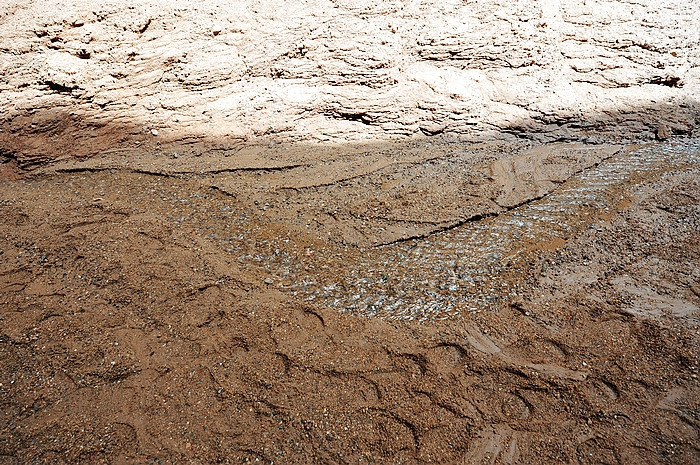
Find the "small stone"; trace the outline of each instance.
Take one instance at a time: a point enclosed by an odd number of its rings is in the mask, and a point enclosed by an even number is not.
[[[445,123],[425,121],[421,124],[420,129],[424,134],[430,136],[439,134],[445,131],[446,127]]]
[[[178,158],[179,156],[179,155],[176,151],[173,155],[174,158]]]
[[[268,284],[273,284],[274,280],[270,278],[266,278],[264,281],[264,283],[270,285]]]
[[[158,131],[155,129],[153,129],[150,131],[153,136],[158,136]]]
[[[665,140],[671,137],[672,136],[672,132],[670,128],[666,125],[665,124],[661,124],[657,127],[656,134],[656,138],[659,140]]]

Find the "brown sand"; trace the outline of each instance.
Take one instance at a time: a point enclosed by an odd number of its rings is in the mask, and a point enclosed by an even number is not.
[[[320,262],[342,261],[347,269],[358,254],[371,254],[378,224],[392,241],[403,234],[429,233],[410,223],[410,231],[394,231],[386,225],[386,215],[402,205],[402,213],[421,212],[439,219],[430,226],[439,229],[452,224],[439,218],[467,218],[444,199],[428,209],[432,189],[384,204],[384,219],[368,220],[370,227],[338,228],[364,200],[353,197],[379,185],[364,171],[354,181],[331,179],[336,189],[279,189],[279,171],[268,169],[199,174],[212,165],[207,156],[133,153],[127,159],[142,161],[139,169],[67,161],[60,172],[26,176],[5,165],[0,195],[0,463],[601,463],[697,463],[699,455],[698,312],[700,305],[700,173],[698,165],[675,168],[622,183],[608,211],[593,212],[575,236],[523,245],[523,255],[500,280],[520,284],[518,295],[505,299],[497,311],[464,314],[461,318],[423,324],[363,318],[300,300],[270,278],[270,272],[240,258],[268,250],[278,238],[289,239],[283,251],[299,258],[325,250],[325,260],[309,260],[310,275]],[[503,146],[473,148],[473,158],[443,151],[451,170],[469,158],[473,166],[487,167],[507,151]],[[498,199],[498,189],[487,174],[470,192],[443,185],[447,192]],[[414,168],[430,173],[435,160],[416,159],[414,164],[391,165],[390,173],[414,176]],[[330,198],[343,213],[336,218],[314,214]],[[217,239],[222,223],[239,247],[227,251]],[[307,200],[315,222],[293,216]],[[568,178],[572,171],[542,192],[525,192],[525,200],[547,193]],[[362,166],[358,153],[347,159],[350,167]],[[496,216],[505,210],[483,200]],[[184,158],[188,165],[177,173],[173,166]]]

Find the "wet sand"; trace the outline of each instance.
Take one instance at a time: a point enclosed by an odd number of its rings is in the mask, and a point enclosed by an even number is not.
[[[507,145],[410,147],[376,153],[358,150],[322,157],[301,153],[280,153],[275,166],[213,167],[206,155],[141,153],[131,157],[58,163],[44,173],[0,181],[0,460],[5,463],[310,463],[696,463],[700,454],[698,360],[700,292],[700,155],[696,139],[633,147],[578,148]],[[506,176],[509,167],[530,177]]]

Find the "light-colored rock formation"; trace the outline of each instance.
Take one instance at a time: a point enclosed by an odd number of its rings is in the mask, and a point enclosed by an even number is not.
[[[700,3],[686,0],[519,0],[409,1],[321,0],[269,2],[251,0],[180,2],[169,0],[104,1],[6,0],[0,8],[0,149],[26,167],[57,155],[46,149],[79,155],[92,154],[110,146],[136,141],[207,141],[215,144],[285,142],[341,142],[423,137],[444,133],[479,139],[504,135],[533,136],[540,140],[584,140],[654,137],[660,123],[672,133],[690,133],[698,126],[700,84]]]

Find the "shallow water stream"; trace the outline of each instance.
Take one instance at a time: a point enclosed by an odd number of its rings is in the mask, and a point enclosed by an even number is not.
[[[502,298],[516,296],[524,282],[523,276],[529,254],[559,247],[596,218],[604,217],[624,201],[626,184],[643,181],[645,176],[671,168],[700,163],[700,141],[694,140],[652,145],[621,153],[606,161],[575,176],[545,197],[495,217],[469,223],[452,230],[436,234],[425,239],[414,240],[335,258],[327,257],[310,266],[296,262],[284,253],[269,257],[256,257],[251,261],[262,265],[273,274],[273,280],[287,282],[286,290],[307,301],[360,315],[392,319],[428,320],[457,317],[465,312],[485,311],[497,305]]]
[[[363,316],[421,321],[455,318],[467,313],[494,310],[505,300],[517,298],[531,275],[533,257],[559,249],[586,227],[613,214],[628,202],[632,187],[667,171],[700,165],[700,140],[681,140],[627,150],[575,175],[542,198],[489,218],[472,221],[456,228],[426,237],[377,247],[362,248],[319,240],[311,241],[294,237],[284,225],[268,221],[264,212],[212,189],[208,179],[184,176],[167,178],[159,175],[109,170],[86,174],[77,173],[47,181],[57,183],[90,208],[100,207],[100,211],[112,211],[121,201],[120,209],[165,223],[183,245],[200,247],[204,241],[230,263],[261,279],[263,284],[309,303]]]

